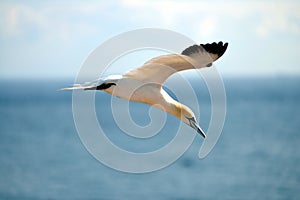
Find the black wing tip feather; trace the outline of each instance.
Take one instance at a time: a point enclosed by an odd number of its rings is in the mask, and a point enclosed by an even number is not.
[[[228,43],[224,43],[224,45],[222,41],[218,42],[220,43],[213,42],[215,43],[209,43],[205,44],[195,45],[189,47],[184,50],[181,54],[184,55],[188,56],[195,53],[202,52],[204,48],[204,50],[209,53],[216,54],[220,57],[224,54],[228,46]]]

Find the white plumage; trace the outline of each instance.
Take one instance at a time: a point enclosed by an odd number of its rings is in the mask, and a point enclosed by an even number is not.
[[[198,69],[211,66],[213,62],[223,55],[227,49],[228,43],[218,43],[194,45],[186,49],[180,54],[170,54],[156,57],[148,61],[140,67],[128,71],[122,75],[112,75],[98,81],[81,84],[76,84],[69,88],[64,88],[61,90],[73,90],[77,89],[88,90],[102,90],[116,96],[132,101],[139,102],[151,105],[166,112],[175,116],[188,125],[195,129],[200,134],[205,138],[205,133],[200,127],[197,122],[194,114],[190,108],[178,102],[168,95],[168,94],[162,87],[163,84],[169,76],[177,72],[190,69]]]

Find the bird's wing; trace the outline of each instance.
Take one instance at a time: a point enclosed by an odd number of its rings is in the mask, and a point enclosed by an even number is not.
[[[179,71],[206,67],[210,67],[214,61],[215,61],[224,54],[227,48],[228,43],[219,42],[219,43],[204,44],[196,45],[191,46],[186,49],[180,54],[172,54],[160,56],[154,58],[148,61],[142,66],[138,68],[127,71],[123,76],[124,77],[140,80],[144,82],[149,82],[158,84],[162,85],[168,77],[175,73]]]

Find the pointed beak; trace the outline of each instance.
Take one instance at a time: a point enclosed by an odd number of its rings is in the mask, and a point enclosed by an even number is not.
[[[198,124],[197,128],[197,132],[200,134],[202,134],[200,135],[204,138],[206,138],[206,136],[204,132]]]
[[[196,118],[186,118],[189,120],[190,126],[196,130],[203,138],[206,138],[206,136],[204,132],[198,124],[195,119]]]

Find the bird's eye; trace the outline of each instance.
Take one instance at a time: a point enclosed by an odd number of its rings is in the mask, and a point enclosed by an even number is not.
[[[191,127],[195,127],[196,126],[196,122],[194,118],[192,117],[190,117],[192,118],[186,117],[188,120]]]

